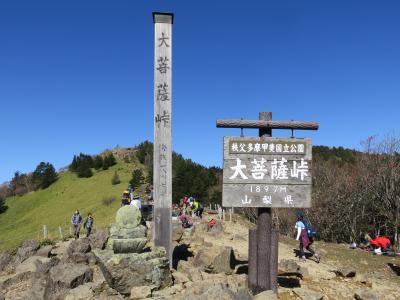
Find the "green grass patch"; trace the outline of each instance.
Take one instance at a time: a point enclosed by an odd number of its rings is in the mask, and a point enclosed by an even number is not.
[[[59,239],[59,226],[61,226],[65,237],[69,234],[70,218],[75,210],[79,209],[84,219],[90,211],[93,215],[95,228],[107,226],[114,221],[116,212],[120,206],[120,196],[131,178],[133,169],[140,168],[146,172],[143,166],[134,160],[128,163],[118,160],[117,164],[107,170],[95,171],[93,177],[87,178],[78,178],[75,173],[67,172],[60,173],[58,181],[46,189],[29,193],[20,197],[12,197],[5,200],[9,208],[6,212],[0,215],[0,250],[7,250],[15,248],[27,239],[43,240],[43,224],[47,225],[50,239]],[[116,170],[122,183],[112,186],[111,180]],[[117,200],[105,206],[103,199],[113,197]],[[146,185],[142,185],[137,189],[139,194],[144,195]]]

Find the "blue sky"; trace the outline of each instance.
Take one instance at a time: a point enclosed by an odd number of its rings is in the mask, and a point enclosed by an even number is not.
[[[272,111],[274,119],[320,121],[320,130],[316,132],[295,132],[295,136],[313,138],[314,144],[360,148],[360,142],[372,134],[382,137],[386,134],[399,132],[398,116],[400,111],[400,2],[396,1],[118,1],[15,1],[0,2],[0,182],[10,179],[16,170],[28,173],[41,161],[49,161],[58,168],[67,165],[75,154],[81,152],[94,154],[117,145],[131,146],[153,138],[153,36],[152,10],[175,12],[173,60],[173,150],[204,165],[222,165],[222,139],[224,135],[240,135],[239,129],[217,129],[214,122],[219,118],[258,118],[258,111]],[[288,131],[274,131],[273,136],[289,136]],[[245,130],[245,135],[257,135],[257,130]]]

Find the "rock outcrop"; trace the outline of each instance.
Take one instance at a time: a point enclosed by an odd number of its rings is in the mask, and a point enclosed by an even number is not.
[[[166,287],[172,284],[171,274],[169,268],[169,262],[165,255],[166,255],[164,248],[156,248],[154,251],[142,253],[115,253],[110,250],[95,250],[94,252],[97,258],[100,267],[105,278],[110,286],[122,294],[129,294],[132,288],[138,286],[152,285],[157,289]]]

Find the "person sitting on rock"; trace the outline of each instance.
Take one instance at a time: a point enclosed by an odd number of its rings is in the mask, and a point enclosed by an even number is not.
[[[72,215],[71,219],[71,223],[73,227],[74,234],[74,238],[77,239],[79,238],[80,229],[81,221],[82,223],[82,218],[80,214],[78,209],[76,209],[75,213]]]
[[[189,219],[186,214],[184,210],[181,210],[179,215],[179,219],[181,223],[183,228],[189,228],[193,225],[191,223],[190,225]]]
[[[209,221],[207,223],[207,231],[209,231],[213,226],[217,224],[217,221],[216,220],[212,218],[213,219],[209,219]]]
[[[84,228],[85,228],[87,233],[86,235],[88,238],[91,232],[93,227],[94,220],[91,213],[89,213],[87,218],[84,223]]]

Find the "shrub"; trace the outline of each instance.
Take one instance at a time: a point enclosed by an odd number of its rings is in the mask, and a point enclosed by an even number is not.
[[[119,177],[117,171],[115,171],[111,181],[112,185],[116,185],[120,183],[121,182]]]
[[[116,201],[116,198],[114,197],[104,197],[102,200],[103,205],[108,206],[109,206]]]
[[[55,245],[55,241],[52,240],[48,238],[46,239],[44,239],[39,242],[40,246]]]

